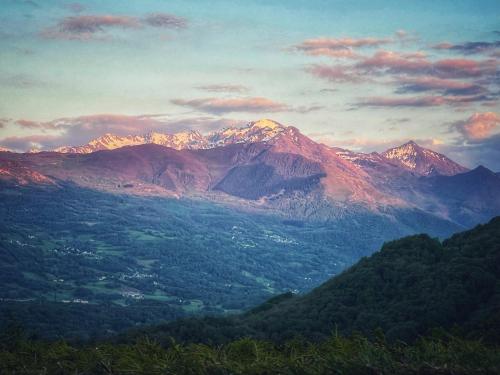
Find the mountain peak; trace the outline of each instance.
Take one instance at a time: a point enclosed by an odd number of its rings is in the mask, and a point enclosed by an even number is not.
[[[240,128],[236,127],[229,127],[212,133],[208,135],[208,141],[214,146],[212,147],[236,143],[246,143],[267,142],[274,139],[288,128],[270,119],[262,119],[257,121],[248,123],[246,126]]]
[[[418,174],[425,175],[432,175],[436,174],[445,175],[453,175],[459,173],[465,172],[469,170],[443,155],[434,151],[420,146],[412,140],[400,146],[389,149],[381,154],[385,158],[402,167]]]
[[[479,165],[470,172],[473,173],[473,174],[483,176],[497,176],[497,174],[482,165]]]
[[[276,129],[277,128],[284,128],[284,126],[277,122],[273,120],[269,119],[260,119],[260,120],[253,122],[249,123],[250,127],[263,128],[268,128],[272,130]]]
[[[411,140],[410,140],[401,146],[398,147],[410,146],[413,147],[417,147],[421,148],[420,147],[415,141]]]

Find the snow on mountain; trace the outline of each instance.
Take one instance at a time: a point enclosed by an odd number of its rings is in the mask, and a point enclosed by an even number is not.
[[[7,148],[1,147],[0,147],[0,152],[11,152],[13,151]]]
[[[443,155],[434,151],[422,147],[412,141],[410,141],[402,145],[390,149],[380,154],[385,158],[408,170],[412,171],[418,174],[426,176],[438,174],[441,175],[454,175],[458,173],[466,172],[468,169],[460,165]]]
[[[172,134],[168,134],[153,132],[151,132],[144,136],[144,143],[151,143],[161,145],[179,150],[182,149],[194,149],[207,148],[207,141],[205,137],[196,131],[188,131]]]
[[[57,147],[54,151],[62,153],[89,153],[101,150],[110,150],[126,146],[130,146],[144,144],[156,144],[172,148],[179,150],[184,149],[204,149],[238,143],[246,143],[265,142],[273,139],[284,131],[286,127],[276,122],[266,119],[250,123],[243,128],[230,127],[211,133],[205,137],[197,131],[188,131],[171,134],[154,132],[147,133],[146,135],[126,136],[121,136],[110,134],[106,134],[89,142],[88,144],[74,147],[70,146]]]
[[[207,138],[212,147],[221,146],[238,143],[245,143],[266,142],[273,139],[284,131],[286,127],[274,121],[267,119],[262,119],[262,120],[251,122],[247,125],[241,128],[231,127],[209,134]]]
[[[54,151],[62,153],[89,153],[101,150],[109,150],[118,148],[126,146],[137,145],[144,143],[144,137],[138,136],[120,136],[109,133],[107,133],[102,136],[91,141],[87,144],[82,146],[74,146],[76,147],[66,146],[60,147],[54,150]]]
[[[152,132],[145,135],[139,135],[119,136],[108,133],[91,141],[87,145],[73,147],[69,146],[64,146],[53,150],[61,153],[90,153],[101,150],[110,150],[120,148],[126,146],[131,146],[145,144],[156,144],[176,149],[191,149],[206,148],[207,141],[201,134],[195,131],[190,131],[171,134],[167,134]]]

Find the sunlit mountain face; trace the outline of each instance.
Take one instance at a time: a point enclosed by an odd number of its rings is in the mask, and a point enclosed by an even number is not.
[[[495,231],[500,213],[499,1],[438,1],[424,5],[418,1],[193,1],[3,1],[0,14],[0,358],[15,358],[25,352],[24,338],[95,340],[108,337],[126,343],[142,332],[157,332],[165,351],[172,345],[164,336],[171,333],[187,343],[222,343],[248,336],[281,344],[280,339],[302,336],[320,345],[336,326],[343,335],[359,330],[378,346],[441,331],[432,338],[455,347],[446,329],[464,339],[478,339],[481,346],[495,341],[497,304]],[[136,365],[133,370],[102,368],[108,373],[139,373],[148,366]],[[256,346],[246,341],[227,353],[246,353]],[[447,359],[437,364],[421,359],[427,368],[449,370]],[[247,373],[247,367],[236,367],[222,373]],[[70,373],[91,373],[95,370],[72,368]],[[184,373],[217,373],[198,369]],[[20,325],[27,335],[16,334]]]

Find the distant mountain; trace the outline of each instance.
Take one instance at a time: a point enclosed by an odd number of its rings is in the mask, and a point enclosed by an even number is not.
[[[192,131],[170,134],[151,132],[145,135],[139,135],[117,136],[109,133],[97,138],[82,146],[65,146],[57,148],[53,151],[64,153],[90,153],[102,150],[110,150],[127,146],[146,144],[155,144],[179,150],[187,149],[192,150],[213,148],[242,143],[258,143],[281,144],[284,151],[296,153],[313,159],[317,156],[325,160],[321,153],[330,153],[329,158],[333,157],[332,149],[337,151],[337,156],[358,165],[363,166],[379,163],[389,162],[419,175],[451,175],[467,171],[467,169],[454,162],[443,155],[422,147],[411,141],[405,144],[386,151],[381,154],[376,153],[366,154],[319,145],[303,136],[296,128],[284,126],[272,120],[263,119],[258,121],[252,122],[241,128],[231,127],[216,131],[204,136],[196,131]],[[305,147],[299,148],[295,144],[300,140]],[[287,136],[291,142],[283,142]],[[307,152],[305,148],[313,149]]]
[[[384,157],[396,163],[400,166],[421,175],[427,176],[439,174],[440,175],[453,175],[459,173],[466,172],[468,169],[460,165],[443,155],[428,149],[421,147],[411,140],[409,142],[397,147],[389,149],[381,154]]]
[[[459,221],[469,226],[473,225],[478,222],[482,222],[489,217],[496,215],[500,212],[500,176],[483,166],[480,166],[470,171],[452,176],[436,176],[420,181],[421,185],[420,191],[426,194],[434,196],[438,199],[435,205],[436,212],[445,210],[447,216],[455,217]]]
[[[500,216],[486,224],[469,231],[457,234],[442,242],[425,235],[411,236],[385,244],[380,251],[360,261],[352,267],[303,296],[295,296],[291,293],[278,296],[240,316],[220,319],[210,318],[180,321],[142,331],[161,340],[171,337],[181,341],[198,342],[218,342],[246,336],[276,340],[292,339],[298,335],[316,340],[329,337],[334,332],[346,334],[357,332],[372,336],[378,329],[382,329],[388,339],[410,341],[435,328],[455,329],[455,333],[498,343],[500,339],[500,257]]]
[[[53,151],[64,153],[90,153],[102,150],[110,150],[128,146],[147,144],[156,144],[180,150],[181,149],[204,148],[206,145],[206,139],[199,133],[194,131],[171,134],[166,134],[151,132],[143,136],[119,136],[108,133],[91,141],[87,145],[73,147],[69,146],[59,147]]]
[[[2,147],[0,147],[0,152],[12,152],[10,149]]]
[[[66,153],[44,152],[25,154],[3,153],[0,160],[15,162],[54,181],[69,181],[88,188],[132,194],[164,195],[168,196],[201,195],[205,198],[247,208],[264,209],[292,218],[323,221],[334,220],[360,210],[377,215],[394,215],[394,211],[417,210],[450,222],[462,228],[490,218],[500,212],[495,200],[496,186],[487,194],[483,194],[484,201],[473,210],[460,210],[461,201],[449,199],[452,195],[441,194],[434,177],[455,176],[468,170],[444,156],[410,142],[382,153],[363,154],[319,144],[304,135],[296,128],[265,119],[251,123],[241,128],[229,128],[204,136],[196,132],[177,133],[172,135],[156,133],[139,136],[120,137],[109,134],[80,147],[60,149]],[[236,204],[235,198],[244,200]]]
[[[73,147],[74,146],[65,146],[57,148],[53,151],[64,153],[90,153],[102,150],[110,150],[127,146],[146,144],[155,144],[179,150],[186,149],[206,149],[238,143],[247,143],[266,142],[271,140],[285,130],[284,126],[271,120],[264,119],[259,121],[251,122],[247,126],[240,128],[232,127],[223,129],[209,134],[205,136],[196,131],[188,131],[171,134],[155,132],[151,132],[144,135],[133,135],[121,136],[108,133],[91,141],[85,145]]]

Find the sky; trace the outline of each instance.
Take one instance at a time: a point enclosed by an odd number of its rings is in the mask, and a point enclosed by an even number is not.
[[[32,148],[49,150],[62,145],[79,145],[106,133],[141,134],[151,131],[170,132],[197,130],[203,133],[264,118],[271,118],[285,125],[293,125],[318,142],[364,152],[379,151],[411,140],[445,154],[468,167],[482,165],[500,172],[500,2],[496,0],[451,1],[299,0],[266,1],[236,0],[106,0],[71,1],[57,0],[0,0],[0,146],[20,152]]]

